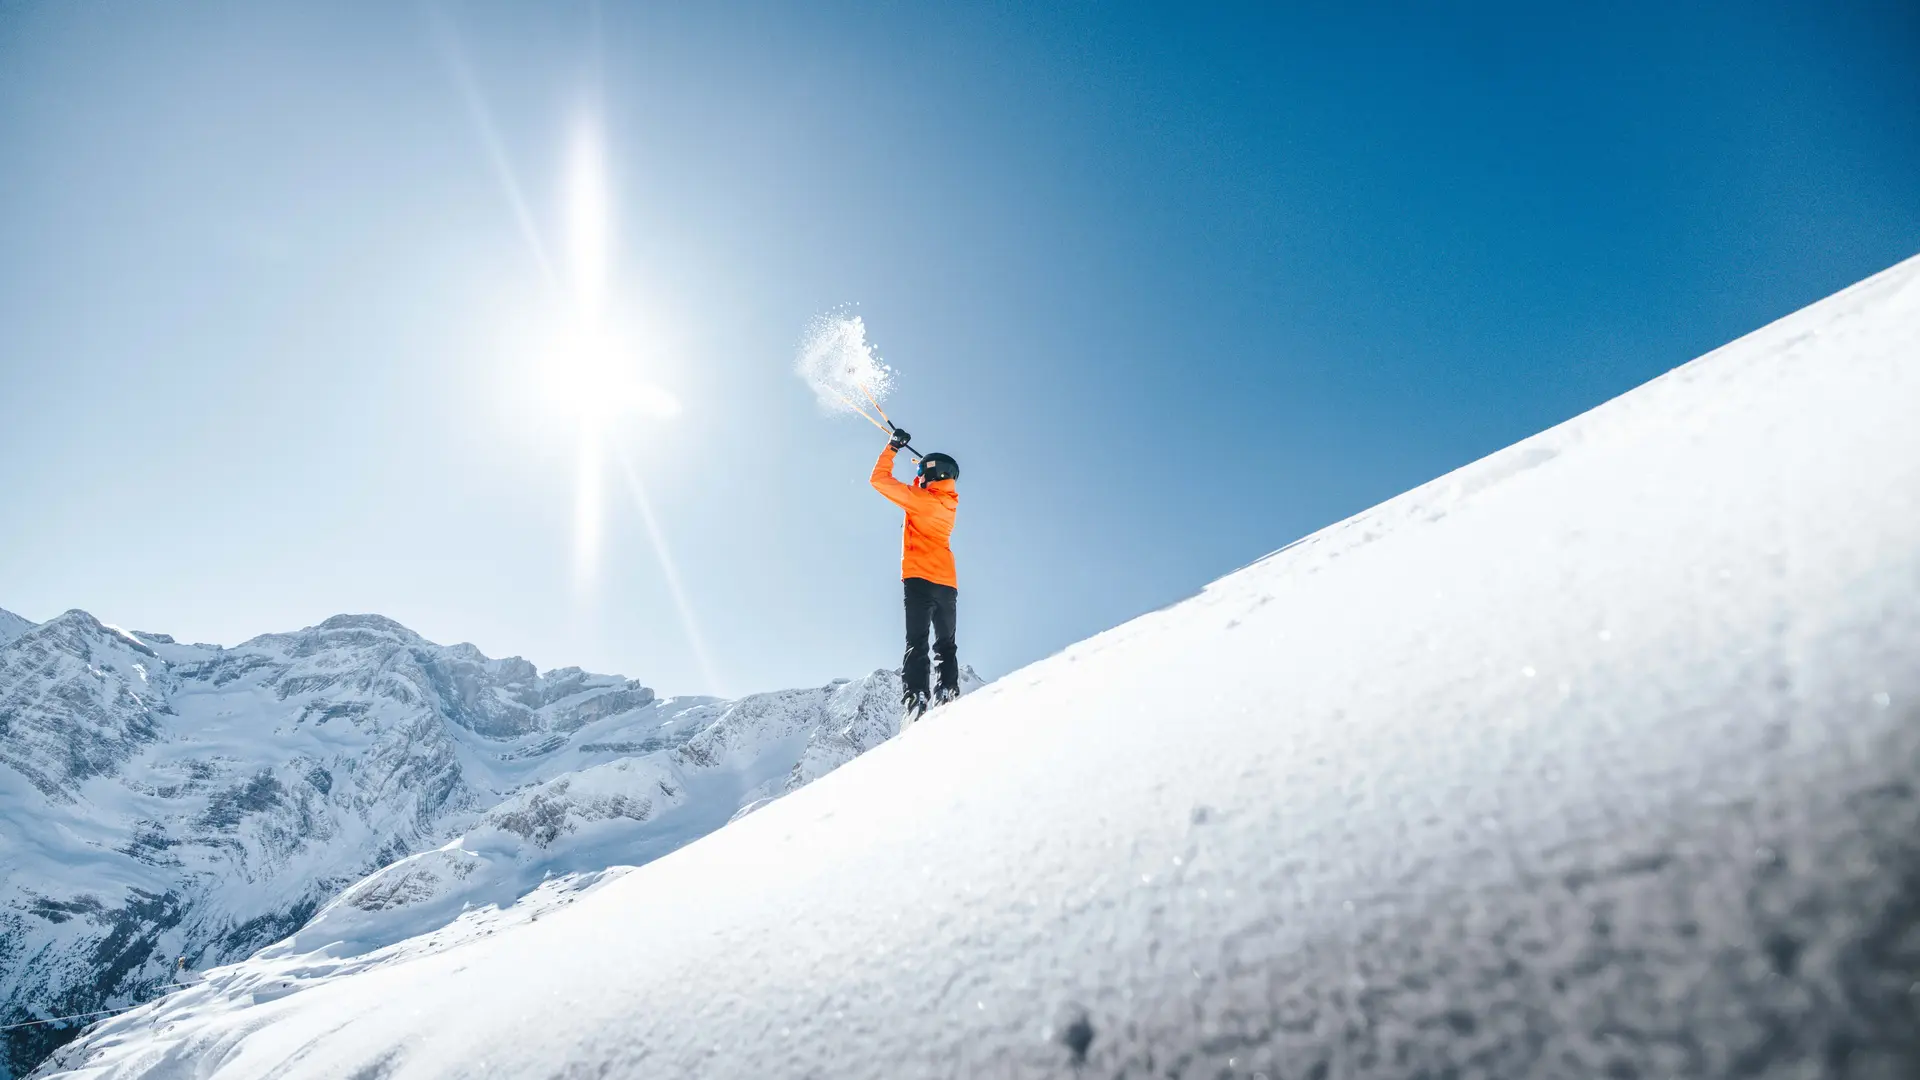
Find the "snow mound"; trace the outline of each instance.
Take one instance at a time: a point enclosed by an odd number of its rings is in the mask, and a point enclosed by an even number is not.
[[[56,1060],[85,1077],[1022,1076],[1920,1076],[1914,986],[1920,976],[1920,547],[1920,261],[1909,261],[1564,424],[1299,542],[1170,607],[1093,638],[985,688],[820,781],[697,842],[499,932],[273,1000],[232,1006],[187,992],[101,1026]]]

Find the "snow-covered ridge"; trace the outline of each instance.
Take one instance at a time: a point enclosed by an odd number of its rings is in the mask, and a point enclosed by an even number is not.
[[[0,646],[0,1025],[113,1008],[151,998],[189,972],[241,959],[321,918],[281,954],[320,933],[339,964],[457,921],[463,911],[513,905],[550,878],[577,890],[613,867],[643,863],[815,778],[892,734],[899,688],[893,674],[734,701],[662,698],[632,679],[562,668],[542,673],[521,658],[490,659],[471,645],[438,646],[386,617],[346,614],[293,633],[262,635],[234,648],[182,644],[163,634],[115,629],[78,610],[37,625],[9,616],[0,629],[21,628]],[[0,1077],[23,1073],[78,1028],[66,1023],[6,1031]]]
[[[1012,674],[777,804],[505,930],[277,997],[186,992],[100,1026],[54,1062],[87,1078],[702,1076],[1460,1077],[1911,1077],[1920,1074],[1920,782],[1920,260],[1909,261],[1552,430],[1357,516],[1156,612]]]
[[[3,645],[34,627],[35,623],[9,611],[0,608],[0,645]]]

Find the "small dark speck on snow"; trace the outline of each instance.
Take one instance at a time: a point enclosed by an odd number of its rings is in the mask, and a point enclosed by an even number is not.
[[[1095,1033],[1086,1012],[1076,1009],[1068,1023],[1060,1031],[1058,1040],[1072,1052],[1075,1064],[1084,1063],[1087,1052],[1093,1040]]]

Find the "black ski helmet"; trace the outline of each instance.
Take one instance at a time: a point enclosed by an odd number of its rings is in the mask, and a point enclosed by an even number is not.
[[[921,459],[918,476],[924,482],[929,483],[941,480],[957,480],[959,473],[957,462],[947,454],[935,452],[926,455]]]

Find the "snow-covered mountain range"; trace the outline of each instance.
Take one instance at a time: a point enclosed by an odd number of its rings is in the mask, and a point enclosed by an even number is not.
[[[1906,1080],[1920,1074],[1920,417],[1920,260],[1916,258],[1591,411],[1294,544],[1169,606],[1005,677],[786,799],[516,926],[350,975],[307,977],[283,954],[277,982],[241,980],[253,960],[95,1028],[48,1064],[86,1079],[557,1077],[1556,1077]]]
[[[566,668],[541,673],[521,658],[489,659],[472,645],[438,646],[385,617],[346,614],[294,633],[264,635],[233,648],[179,643],[164,634],[120,630],[76,609],[40,625],[0,610],[0,1026],[128,1006],[285,938],[279,953],[310,952],[316,935],[336,965],[378,964],[380,949],[435,931],[444,944],[491,918],[525,919],[626,867],[644,863],[820,776],[895,733],[900,688],[895,673],[743,699],[665,698],[629,679]],[[8,1029],[0,1077],[23,1074],[82,1025],[78,1022]]]

